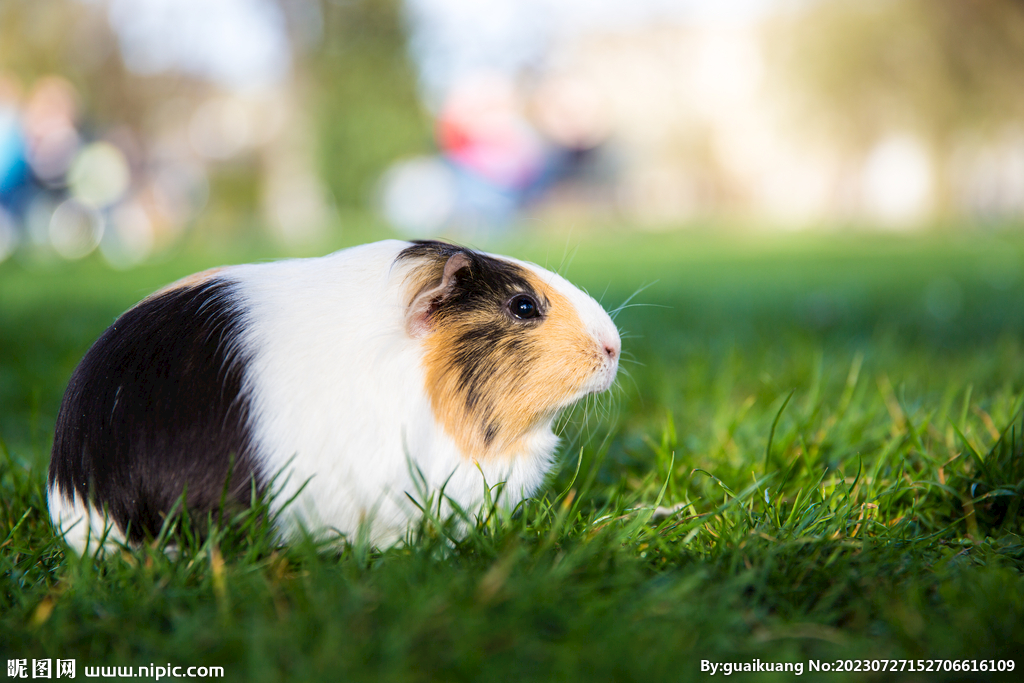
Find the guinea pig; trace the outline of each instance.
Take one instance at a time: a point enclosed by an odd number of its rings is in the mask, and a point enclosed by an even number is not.
[[[510,508],[536,491],[551,467],[558,439],[551,428],[559,412],[587,395],[606,391],[616,378],[621,344],[616,326],[599,304],[560,276],[533,264],[440,242],[390,240],[349,248],[324,257],[224,267],[191,275],[146,298],[117,319],[91,347],[71,377],[58,416],[48,478],[48,505],[54,526],[74,550],[85,553],[102,538],[136,546],[156,534],[182,494],[189,514],[216,513],[224,503],[250,506],[253,488],[270,496],[276,533],[284,543],[301,533],[353,535],[365,524],[372,542],[382,546],[401,539],[419,512],[410,500],[424,486],[468,511],[481,506],[486,486],[504,483],[499,501]]]

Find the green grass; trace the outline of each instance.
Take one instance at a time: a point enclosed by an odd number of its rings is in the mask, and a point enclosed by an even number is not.
[[[700,662],[781,662],[806,663],[842,659],[1011,659],[1024,650],[1024,548],[1021,501],[1024,488],[1024,240],[1005,236],[713,238],[679,235],[583,237],[571,262],[553,242],[507,243],[497,249],[558,267],[613,308],[647,285],[619,315],[627,361],[617,390],[563,420],[567,441],[560,470],[540,495],[512,515],[484,514],[464,538],[451,538],[447,521],[426,518],[410,543],[381,552],[357,542],[339,554],[303,544],[277,549],[258,515],[245,515],[170,559],[158,546],[98,559],[76,558],[53,539],[42,491],[53,423],[65,381],[89,344],[119,312],[159,285],[219,259],[190,253],[131,273],[110,273],[93,261],[62,267],[0,264],[0,528],[0,658],[76,658],[80,667],[163,664],[223,666],[231,680],[704,680]],[[830,674],[822,680],[889,679],[886,674]],[[790,680],[794,674],[759,673],[747,680]],[[954,679],[959,674],[930,672],[918,680]]]

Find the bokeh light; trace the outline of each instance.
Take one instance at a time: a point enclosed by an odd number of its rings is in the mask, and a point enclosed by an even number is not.
[[[208,159],[221,160],[229,159],[248,149],[251,143],[253,127],[249,112],[238,98],[222,97],[208,99],[194,112],[189,125],[189,140],[195,152]]]
[[[28,148],[28,160],[34,173],[43,183],[56,184],[61,182],[77,152],[81,141],[76,125],[77,109],[76,96],[73,86],[63,78],[52,76],[40,80],[34,87],[25,106],[23,122]]]
[[[201,211],[209,199],[209,181],[207,173],[201,164],[187,159],[169,159],[156,162],[151,170],[144,193],[146,202],[152,206],[153,210],[170,230],[178,230]]]
[[[49,240],[54,250],[65,259],[74,260],[85,257],[98,246],[103,235],[105,225],[103,217],[95,208],[75,199],[67,199],[57,206],[50,217],[49,230]]]
[[[135,266],[145,261],[151,254],[156,246],[156,237],[153,223],[147,211],[137,202],[132,201],[119,206],[112,211],[108,225],[102,236],[99,246],[104,258],[115,268],[123,269]]]
[[[94,142],[83,147],[72,163],[68,175],[68,184],[71,195],[80,201],[95,208],[99,209],[112,205],[127,192],[131,180],[128,162],[123,152],[115,146],[107,142]]]
[[[926,215],[932,196],[931,162],[923,145],[913,137],[904,135],[890,137],[880,142],[868,155],[863,168],[865,201],[869,209],[877,219],[891,225],[903,225],[910,224]]]
[[[378,201],[380,210],[387,220],[404,234],[412,237],[423,238],[438,233],[452,217],[455,207],[457,189],[455,176],[451,169],[440,160],[430,157],[418,157],[394,163],[381,180]]]

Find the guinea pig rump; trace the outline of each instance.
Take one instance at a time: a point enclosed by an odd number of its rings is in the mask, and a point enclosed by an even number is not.
[[[168,290],[148,299],[121,316],[90,349],[72,376],[59,412],[49,472],[50,501],[69,514],[78,508],[91,507],[90,516],[104,516],[98,510],[105,507],[118,529],[128,531],[127,541],[137,543],[161,528],[164,517],[184,491],[189,510],[217,510],[228,482],[228,499],[240,505],[249,505],[251,480],[259,480],[248,423],[249,409],[243,386],[244,357],[234,340],[243,321],[229,282],[215,281]]]

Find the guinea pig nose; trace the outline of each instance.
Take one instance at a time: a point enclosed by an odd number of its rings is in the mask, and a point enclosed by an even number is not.
[[[610,360],[615,361],[618,357],[621,351],[621,343],[616,334],[614,337],[602,335],[603,339],[599,337],[599,341],[606,355]]]

